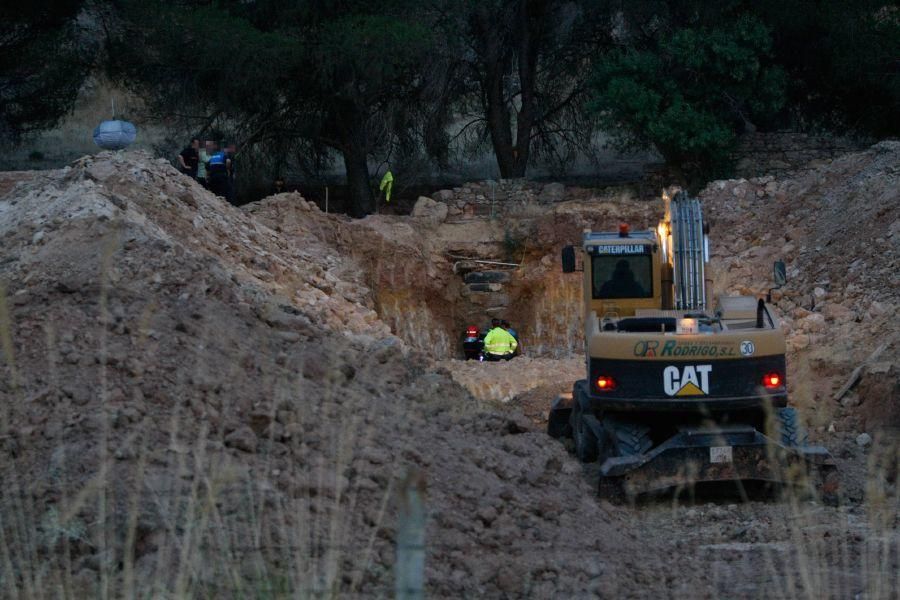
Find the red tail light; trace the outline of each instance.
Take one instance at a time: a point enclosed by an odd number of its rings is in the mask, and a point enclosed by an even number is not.
[[[763,380],[763,384],[765,388],[769,389],[773,389],[781,387],[785,384],[782,376],[778,373],[773,372],[768,374],[764,375]]]
[[[478,328],[474,326],[470,326],[466,328],[466,333],[467,337],[477,337],[478,333]]]
[[[615,380],[611,377],[607,376],[601,376],[596,379],[595,384],[596,388],[600,391],[607,391],[614,390],[616,386]]]

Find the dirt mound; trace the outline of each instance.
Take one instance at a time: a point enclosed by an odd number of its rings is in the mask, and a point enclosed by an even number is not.
[[[54,587],[78,597],[129,595],[135,589],[186,596],[345,594],[387,596],[393,585],[394,543],[400,507],[396,497],[410,479],[424,474],[427,488],[427,582],[433,597],[586,595],[616,590],[619,564],[613,553],[629,545],[611,522],[622,517],[599,506],[563,449],[520,416],[477,411],[470,395],[391,334],[372,309],[352,259],[338,256],[326,240],[353,230],[334,217],[314,213],[303,226],[321,228],[305,237],[281,235],[248,212],[229,207],[163,162],[140,153],[104,153],[40,178],[19,178],[0,199],[0,234],[5,252],[0,267],[5,303],[0,306],[3,487],[1,494],[4,582],[26,592]],[[275,199],[297,211],[316,213],[301,197]],[[586,548],[596,555],[589,561],[579,560]]]
[[[852,390],[838,402],[832,399],[858,366],[869,381],[867,389],[895,387],[900,367],[900,327],[895,320],[900,300],[900,142],[882,142],[863,152],[852,154],[777,178],[769,177],[714,182],[701,193],[712,226],[712,263],[717,285],[722,291],[762,294],[771,286],[772,260],[785,259],[788,276],[787,286],[772,295],[783,317],[790,353],[792,396],[808,410],[814,425],[824,429],[837,419],[844,428],[877,427],[900,423],[857,418],[869,410],[857,411],[857,404],[882,401],[878,398],[868,399]],[[867,373],[872,363],[882,363]],[[876,384],[875,379],[885,379],[884,384]]]
[[[302,253],[306,260],[320,264],[329,280],[344,294],[352,294],[352,300],[375,310],[380,320],[411,347],[435,356],[450,356],[456,349],[456,341],[450,332],[457,330],[453,299],[461,283],[454,275],[443,246],[428,235],[437,225],[426,220],[374,215],[358,221],[319,212],[312,203],[306,203],[297,194],[280,194],[243,207],[255,220],[270,227],[284,240]]]

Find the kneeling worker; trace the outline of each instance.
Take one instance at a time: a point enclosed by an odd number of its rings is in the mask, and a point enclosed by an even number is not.
[[[515,338],[505,329],[501,326],[501,322],[497,319],[492,319],[491,328],[484,339],[484,351],[485,360],[491,361],[508,360],[514,357],[518,344]]]

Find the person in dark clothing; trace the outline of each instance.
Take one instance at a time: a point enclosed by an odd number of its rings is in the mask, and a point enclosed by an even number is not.
[[[235,181],[236,169],[235,157],[237,150],[236,144],[232,143],[225,144],[225,151],[228,162],[228,185],[226,198],[231,204],[236,205],[236,185]]]
[[[611,279],[602,284],[600,291],[600,296],[606,298],[635,298],[644,297],[646,293],[642,286],[636,280],[633,272],[627,260],[623,259],[617,262],[613,273]]]
[[[178,159],[180,168],[183,173],[188,175],[195,179],[197,178],[198,167],[200,158],[199,159],[200,140],[197,138],[193,138],[188,146],[179,154]]]
[[[197,177],[197,181],[204,187],[208,189],[208,185],[206,168],[210,157],[213,152],[211,141],[201,141],[199,152],[199,159]]]
[[[211,154],[207,165],[207,178],[210,191],[221,197],[226,198],[228,193],[230,160],[227,156],[226,152],[217,149]]]
[[[287,192],[287,190],[284,179],[281,177],[276,177],[274,184],[272,194],[278,194]]]
[[[508,332],[516,341],[519,344],[516,348],[515,355],[518,356],[521,352],[521,343],[517,331],[511,327],[510,323],[506,320],[501,320],[500,326]]]

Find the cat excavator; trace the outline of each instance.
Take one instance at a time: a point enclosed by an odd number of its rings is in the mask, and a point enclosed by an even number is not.
[[[579,461],[598,465],[600,494],[616,501],[663,489],[685,489],[701,482],[758,480],[779,483],[812,485],[829,498],[838,491],[834,463],[825,447],[809,446],[796,409],[788,405],[785,341],[777,315],[763,298],[723,295],[713,299],[709,270],[709,228],[700,201],[679,190],[664,194],[665,216],[654,230],[632,231],[623,223],[616,232],[585,231],[580,249],[583,289],[586,378],[575,382],[571,393],[558,396],[551,407],[547,432],[555,438],[569,438]],[[563,272],[574,273],[578,262],[574,246],[566,246],[562,253]],[[775,289],[785,284],[786,274],[783,261],[775,262]]]

